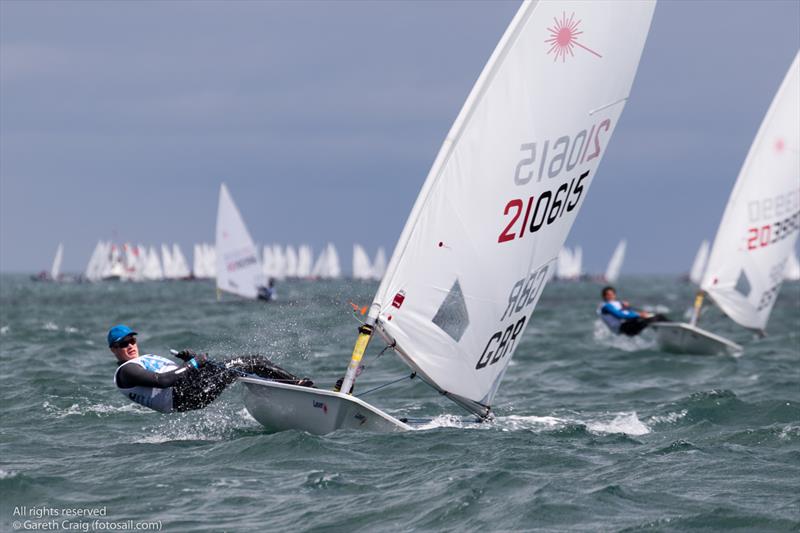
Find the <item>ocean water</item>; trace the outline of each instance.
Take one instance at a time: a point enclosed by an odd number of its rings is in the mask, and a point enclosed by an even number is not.
[[[377,285],[357,282],[286,282],[279,285],[279,302],[264,304],[227,298],[217,303],[211,282],[63,284],[32,283],[22,276],[0,276],[0,531],[14,531],[48,524],[85,531],[155,527],[173,531],[800,531],[800,283],[785,283],[764,339],[757,339],[711,309],[702,319],[703,325],[746,346],[741,358],[661,354],[649,333],[635,340],[611,337],[595,320],[600,285],[589,283],[549,283],[497,396],[494,422],[476,425],[458,408],[417,381],[403,382],[366,397],[392,415],[431,418],[423,429],[398,435],[344,431],[320,437],[293,431],[268,435],[243,408],[241,385],[235,385],[205,411],[163,416],[130,403],[113,387],[114,361],[103,340],[109,326],[123,321],[136,329],[145,352],[167,354],[168,349],[190,347],[217,357],[260,352],[285,367],[329,387],[346,367],[357,328],[348,301],[367,305]],[[623,278],[618,285],[622,297],[680,318],[692,299],[692,288],[674,278]],[[391,352],[375,360],[381,345],[375,341],[368,350],[367,369],[357,384],[362,391],[409,372]],[[66,516],[79,510],[99,516]]]

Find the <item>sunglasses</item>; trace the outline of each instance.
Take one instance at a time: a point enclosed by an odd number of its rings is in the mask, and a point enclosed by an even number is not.
[[[115,348],[124,348],[130,345],[135,345],[137,341],[135,337],[129,337],[131,338],[124,339],[113,344],[112,347]]]

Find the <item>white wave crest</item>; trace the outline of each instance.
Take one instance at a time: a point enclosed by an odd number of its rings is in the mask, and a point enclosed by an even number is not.
[[[594,340],[603,345],[624,351],[629,352],[641,351],[655,347],[656,343],[654,339],[639,335],[631,337],[624,335],[615,335],[609,330],[601,320],[597,319],[594,323],[594,329],[593,334]]]
[[[610,421],[598,421],[586,423],[587,429],[594,433],[607,434],[622,433],[628,435],[637,436],[650,433],[650,428],[638,419],[635,411],[630,413],[622,413],[617,415]]]
[[[115,413],[128,412],[143,414],[149,411],[133,403],[119,405],[99,404],[82,405],[76,403],[67,408],[60,408],[51,404],[47,400],[41,405],[46,411],[53,414],[58,418],[64,418],[68,416],[81,416],[89,414],[103,415],[107,415]]]

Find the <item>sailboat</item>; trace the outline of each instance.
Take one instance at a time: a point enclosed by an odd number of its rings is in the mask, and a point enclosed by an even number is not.
[[[376,253],[375,258],[372,265],[372,270],[370,278],[376,280],[381,280],[385,273],[387,265],[386,255],[385,251],[383,247],[379,247]]]
[[[216,230],[216,286],[218,290],[234,294],[244,298],[255,299],[258,294],[258,286],[263,282],[263,274],[256,247],[248,231],[243,219],[230,194],[224,182],[220,188]]]
[[[352,279],[365,280],[370,279],[372,275],[373,269],[368,256],[362,245],[356,243],[353,247],[352,274]]]
[[[369,342],[374,338],[390,347],[413,370],[411,374],[482,420],[492,417],[491,408],[507,367],[528,323],[558,254],[579,211],[626,102],[648,31],[656,2],[603,1],[523,2],[474,86],[442,146],[416,200],[358,336],[339,392],[289,385],[252,377],[240,378],[246,386],[245,404],[252,417],[271,430],[298,429],[321,435],[343,427],[385,431],[412,429],[409,425],[350,393]]]
[[[798,52],[768,110],[750,149],[731,193],[715,238],[695,301],[690,323],[659,323],[653,325],[661,348],[668,351],[702,354],[741,354],[742,346],[696,326],[706,294],[732,320],[743,327],[763,333],[781,286],[786,266],[794,249],[800,225],[800,79],[800,52]]]
[[[609,283],[615,283],[619,277],[625,256],[626,248],[626,240],[624,239],[619,242],[610,259],[604,276],[605,281]]]
[[[44,270],[35,275],[31,276],[32,281],[59,281],[62,261],[63,257],[63,243],[59,243],[57,247],[51,268],[49,273]]]

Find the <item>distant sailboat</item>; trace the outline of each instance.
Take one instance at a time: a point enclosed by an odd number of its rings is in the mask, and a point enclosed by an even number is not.
[[[285,276],[288,278],[296,278],[298,269],[298,256],[297,252],[293,246],[287,244],[285,251]]]
[[[263,281],[263,273],[255,245],[248,231],[243,219],[230,194],[224,182],[220,188],[216,230],[216,285],[218,290],[228,292],[244,298],[255,299],[258,295],[258,287]]]
[[[363,247],[359,244],[354,244],[353,249],[352,272],[353,279],[363,280],[367,280],[371,278],[373,269],[368,256]]]
[[[383,247],[379,247],[376,254],[374,261],[373,261],[371,278],[375,280],[381,280],[385,273],[387,265],[386,253]]]
[[[60,277],[61,272],[61,268],[63,257],[63,243],[59,243],[56,252],[51,268],[50,273],[50,278],[54,281],[58,281]]]
[[[301,245],[298,251],[298,255],[297,278],[307,278],[311,276],[311,274],[313,263],[313,251],[309,245]]]
[[[705,294],[709,296],[728,317],[743,327],[760,332],[765,328],[782,283],[787,262],[794,249],[798,233],[800,214],[800,88],[800,52],[795,57],[760,127],[733,188],[715,238],[701,282],[690,323],[658,323],[653,325],[659,344],[664,350],[702,354],[738,354],[743,350],[737,343],[696,327]]]
[[[624,239],[619,242],[610,259],[604,277],[606,282],[615,284],[619,277],[624,260],[626,251],[626,240]]]
[[[475,85],[446,138],[416,200],[357,339],[340,393],[246,377],[241,379],[246,385],[245,405],[255,419],[271,430],[296,429],[323,434],[342,428],[392,431],[411,427],[349,393],[362,367],[362,358],[373,334],[394,350],[419,379],[481,419],[489,418],[494,400],[514,352],[520,341],[558,254],[579,211],[627,99],[647,34],[655,2],[601,1],[523,2]],[[574,47],[580,34],[580,48]]]

